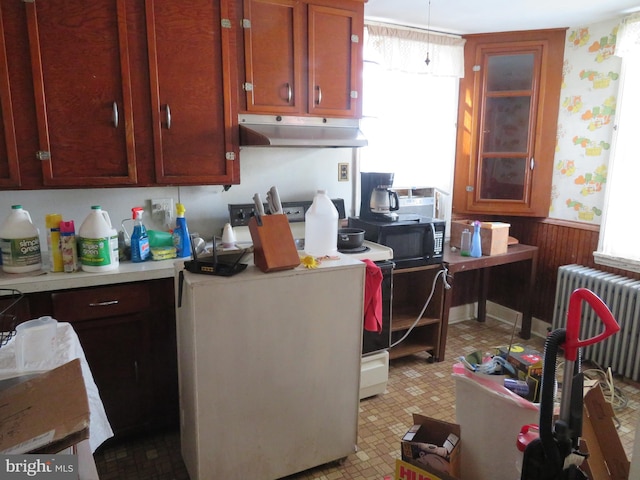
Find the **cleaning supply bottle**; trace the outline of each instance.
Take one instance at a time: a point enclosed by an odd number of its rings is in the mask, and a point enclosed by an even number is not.
[[[474,232],[472,237],[471,246],[470,256],[478,258],[482,256],[481,238],[480,231],[480,225],[481,225],[479,221],[474,221],[473,224],[474,228]]]
[[[40,270],[42,267],[42,262],[39,233],[38,229],[33,225],[29,212],[23,209],[21,205],[12,205],[10,214],[0,226],[0,249],[2,257],[2,268],[4,272],[11,273],[22,273]]]
[[[338,225],[339,214],[335,206],[324,190],[320,189],[315,196],[311,205],[305,215],[305,245],[304,249],[307,254],[318,257],[337,255]]]
[[[60,223],[63,219],[61,214],[54,213],[45,215],[45,224],[47,231],[47,243],[50,259],[50,268],[51,272],[61,272],[64,270],[63,265],[60,241]]]
[[[176,248],[176,254],[177,258],[191,257],[191,244],[185,214],[185,209],[184,205],[180,203],[176,203],[176,209],[177,215],[176,222],[176,226],[173,233],[174,244]]]
[[[132,217],[134,221],[134,228],[131,237],[131,260],[136,263],[143,262],[149,259],[150,255],[150,246],[149,239],[146,228],[142,222],[143,208],[141,207],[134,207],[132,210]]]
[[[61,250],[63,265],[64,273],[71,273],[78,270],[77,242],[76,240],[74,220],[70,220],[68,221],[60,221],[60,228]]]
[[[118,236],[117,232],[113,227],[108,212],[102,210],[101,206],[96,205],[91,207],[91,211],[82,223],[78,232],[79,240],[79,252],[80,262],[82,270],[89,272],[100,272],[113,270],[118,268],[119,264],[118,245]]]
[[[461,256],[470,256],[471,244],[471,233],[468,229],[464,229],[464,230],[461,235],[461,245],[460,252]]]

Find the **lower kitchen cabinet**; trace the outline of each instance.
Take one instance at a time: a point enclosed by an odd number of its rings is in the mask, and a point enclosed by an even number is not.
[[[50,314],[59,321],[70,322],[78,335],[115,435],[120,436],[161,428],[178,426],[178,393],[173,278],[52,292],[47,296],[38,294],[39,310],[47,310],[42,302],[50,301]]]
[[[392,345],[405,336],[418,317],[420,318],[416,325],[402,342],[390,349],[390,359],[397,358],[420,352],[429,352],[435,361],[440,361],[441,341],[445,343],[446,339],[441,339],[444,299],[444,290],[442,280],[437,280],[433,295],[426,309],[422,311],[433,287],[433,282],[440,269],[440,265],[429,265],[417,267],[394,270],[393,274],[392,335]]]

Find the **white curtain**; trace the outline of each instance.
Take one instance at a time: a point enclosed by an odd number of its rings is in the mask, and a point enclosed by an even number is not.
[[[395,187],[434,187],[446,192],[452,191],[459,81],[463,73],[464,59],[464,40],[458,37],[428,33],[411,29],[367,23],[364,50],[365,66],[364,70],[363,111],[362,129],[369,142],[369,146],[359,149],[360,171],[393,172]],[[424,64],[428,50],[430,61],[429,65]]]
[[[411,73],[426,74],[462,78],[464,74],[464,48],[465,40],[459,37],[412,29],[370,24],[366,24],[367,36],[365,49],[367,56],[366,60],[380,64],[386,69]],[[428,51],[430,62],[428,66],[425,62]]]
[[[640,221],[634,216],[638,192],[638,181],[640,177],[640,152],[638,148],[637,137],[640,130],[640,60],[640,12],[624,18],[618,29],[615,55],[622,57],[620,82],[616,110],[616,128],[613,139],[609,165],[603,219],[601,227],[598,251],[594,252],[595,262],[633,271],[640,271],[640,250],[638,241],[640,237]]]

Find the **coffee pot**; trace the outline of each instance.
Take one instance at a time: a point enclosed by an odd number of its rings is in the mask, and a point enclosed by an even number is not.
[[[399,209],[399,202],[397,193],[390,188],[393,183],[394,173],[370,172],[361,172],[361,193],[360,218],[383,221],[392,220],[398,215],[393,212]]]
[[[388,214],[392,211],[395,211],[399,209],[399,201],[397,193],[386,186],[378,186],[372,191],[370,199],[370,208],[371,212],[381,214]]]

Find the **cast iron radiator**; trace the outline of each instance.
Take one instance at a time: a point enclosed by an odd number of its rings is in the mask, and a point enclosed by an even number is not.
[[[572,264],[559,267],[557,282],[552,328],[565,328],[570,294],[577,288],[587,288],[600,297],[609,308],[622,329],[618,333],[597,344],[582,348],[582,358],[594,362],[604,369],[610,367],[613,372],[636,381],[640,381],[640,344],[639,340],[640,318],[640,281],[578,265]],[[590,338],[602,332],[602,323],[589,306],[584,302],[581,318],[581,339]]]

